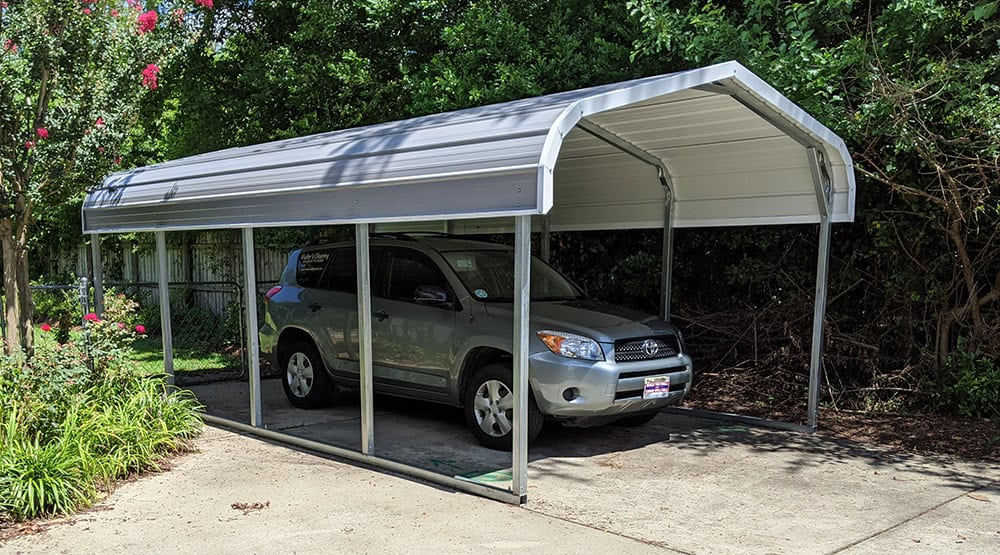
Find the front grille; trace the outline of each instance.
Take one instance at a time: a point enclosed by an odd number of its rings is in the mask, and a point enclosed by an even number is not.
[[[615,362],[631,362],[661,359],[676,356],[680,350],[678,341],[676,336],[671,335],[667,336],[637,338],[615,341]]]

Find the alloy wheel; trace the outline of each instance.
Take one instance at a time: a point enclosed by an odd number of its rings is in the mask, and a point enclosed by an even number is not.
[[[501,437],[510,433],[513,427],[513,395],[510,389],[503,383],[497,380],[487,380],[480,385],[476,392],[474,403],[474,411],[477,423],[481,430],[492,437]]]
[[[289,359],[286,369],[286,379],[290,390],[296,397],[305,398],[309,393],[312,388],[314,381],[314,375],[313,366],[309,358],[304,354],[300,352],[296,352]]]

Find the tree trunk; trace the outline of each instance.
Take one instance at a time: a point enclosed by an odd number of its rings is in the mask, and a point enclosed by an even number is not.
[[[27,248],[27,222],[25,217],[17,219],[8,217],[0,219],[0,246],[2,250],[4,266],[5,320],[5,332],[4,351],[9,354],[21,351],[28,357],[33,356],[33,329],[32,325],[34,305],[31,296]],[[31,208],[18,201],[17,206],[23,215]]]
[[[4,352],[8,354],[16,353],[21,348],[22,342],[21,325],[21,290],[18,286],[16,247],[12,231],[13,223],[10,218],[2,218],[0,222],[0,243],[2,247],[4,274],[3,278],[5,299],[4,314],[5,321]]]

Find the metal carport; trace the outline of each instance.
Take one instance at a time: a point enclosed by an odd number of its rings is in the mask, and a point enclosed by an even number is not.
[[[165,231],[241,228],[243,233],[247,306],[254,306],[253,231],[254,227],[354,224],[356,231],[362,408],[360,453],[295,438],[298,444],[508,501],[525,501],[527,488],[527,443],[524,425],[527,405],[528,282],[532,216],[538,216],[543,238],[542,256],[547,256],[549,230],[664,228],[662,315],[669,319],[672,234],[674,228],[784,224],[820,224],[807,429],[816,429],[831,223],[853,221],[855,186],[851,159],[842,140],[737,62],[728,62],[704,68],[401,121],[215,152],[113,174],[86,196],[82,211],[84,234],[93,234],[95,269],[100,270],[99,233],[156,232],[166,367],[172,369]],[[515,237],[514,370],[515,413],[512,484],[508,492],[375,457],[372,400],[371,325],[368,248],[370,224],[449,220],[454,231],[509,228],[513,216]],[[262,429],[256,312],[248,309],[246,323],[251,356],[249,431],[288,441],[287,437]],[[99,275],[95,275],[97,297],[101,296]]]

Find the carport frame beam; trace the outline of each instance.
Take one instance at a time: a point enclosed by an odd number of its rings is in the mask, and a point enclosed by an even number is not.
[[[250,371],[249,382],[250,408],[250,426],[259,427],[263,425],[262,411],[259,343],[256,286],[256,275],[253,227],[245,227],[242,231],[242,239],[244,270],[244,299],[246,326],[248,353],[247,357]]]
[[[364,455],[375,455],[375,447],[373,393],[372,336],[371,287],[370,272],[370,248],[369,223],[357,223],[355,227],[356,263],[357,270],[359,349],[359,375],[361,394],[361,450]]]
[[[175,384],[170,307],[169,282],[169,268],[165,235],[165,231],[155,231],[155,239],[157,254],[159,303],[161,322],[161,334],[164,362],[164,372],[166,376],[166,383],[171,386]]]
[[[511,492],[520,498],[520,503],[527,503],[527,465],[528,443],[527,437],[528,399],[528,372],[530,299],[531,216],[515,216],[514,284],[515,294],[513,312],[513,378],[514,414],[512,436],[512,475]]]
[[[810,366],[807,411],[807,428],[814,433],[818,427],[818,420],[820,389],[822,377],[823,355],[824,327],[828,290],[829,266],[832,225],[830,210],[832,203],[832,187],[824,159],[819,151],[814,147],[808,147],[807,153],[811,175],[817,199],[820,216],[817,268],[814,313],[810,354]]]
[[[91,254],[93,274],[94,302],[95,313],[99,315],[103,316],[104,308],[103,271],[103,266],[100,234],[95,233],[91,237]]]

